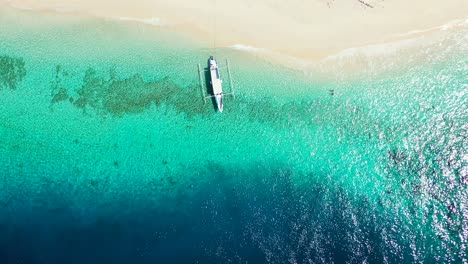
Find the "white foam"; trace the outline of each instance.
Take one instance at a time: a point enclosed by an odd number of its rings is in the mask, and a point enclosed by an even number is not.
[[[10,0],[6,2],[11,7],[15,9],[26,11],[52,11],[58,13],[70,13],[78,11],[79,10],[75,7],[71,5],[66,4],[48,8],[44,7],[34,7],[26,5],[22,5],[21,3],[17,3]]]
[[[454,20],[442,25],[430,28],[423,30],[415,30],[408,32],[404,34],[396,35],[398,37],[407,37],[406,39],[383,43],[378,43],[360,47],[356,47],[345,49],[337,53],[338,54],[330,55],[322,61],[327,61],[347,58],[359,56],[366,57],[373,57],[393,54],[404,49],[414,47],[423,43],[422,40],[427,39],[425,36],[410,36],[420,33],[424,33],[432,31],[446,31],[454,28],[465,27],[468,25],[468,19],[464,20]]]
[[[252,52],[266,52],[266,49],[262,48],[258,48],[253,46],[240,44],[235,44],[228,47],[230,48],[243,51]]]
[[[439,27],[442,30],[448,30],[452,28],[463,26],[464,26],[466,21],[460,20],[456,20],[452,21]]]
[[[60,13],[72,13],[77,11],[77,9],[73,7],[67,7],[63,6],[61,7],[57,7],[53,9],[55,12]]]
[[[142,23],[147,25],[158,26],[163,26],[164,24],[163,22],[160,18],[156,17],[146,18],[144,19],[140,18],[122,17],[118,17],[119,20],[124,21],[128,21]]]
[[[376,44],[360,47],[356,47],[345,49],[336,54],[327,57],[322,61],[327,61],[348,58],[357,56],[372,57],[387,55],[393,54],[405,48],[408,48],[417,45],[419,38],[404,40],[393,42],[388,43]]]
[[[468,18],[464,20],[462,19],[454,20],[442,25],[437,26],[425,29],[413,30],[406,33],[394,35],[394,37],[401,37],[410,36],[416,34],[424,33],[436,30],[448,30],[452,28],[458,27],[465,26],[468,24]]]
[[[20,10],[24,10],[29,11],[33,10],[33,8],[19,5],[13,3],[9,3],[9,6],[16,9]]]
[[[158,17],[143,18],[121,17],[109,17],[107,18],[114,19],[115,19],[123,21],[135,22],[154,26],[162,26],[166,24]],[[60,5],[62,6],[57,6],[53,8],[48,9],[44,9],[45,10],[49,10],[53,11],[57,13],[71,13],[79,11],[82,11],[77,8],[73,6],[69,5]],[[26,6],[24,6],[20,4],[16,4],[11,0],[7,0],[7,3],[13,8],[21,10],[29,11],[38,10],[42,10],[42,9],[38,9]],[[102,17],[100,16],[98,15],[98,17]]]
[[[284,66],[289,67],[295,69],[303,70],[303,69],[310,64],[310,61],[280,53],[264,48],[260,48],[248,45],[240,44],[236,44],[227,47],[229,48],[250,53],[261,58],[274,61],[280,63]]]

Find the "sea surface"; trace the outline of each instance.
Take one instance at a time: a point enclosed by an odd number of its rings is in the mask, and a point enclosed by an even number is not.
[[[0,10],[0,263],[415,263],[468,263],[468,23],[434,31],[409,41],[352,50],[301,70],[274,64],[250,53],[221,47],[215,52],[220,61],[229,57],[236,97],[226,97],[224,113],[217,113],[212,102],[202,102],[197,63],[205,66],[212,51],[196,41],[165,28],[123,21],[27,11]],[[222,73],[228,88],[227,72]]]

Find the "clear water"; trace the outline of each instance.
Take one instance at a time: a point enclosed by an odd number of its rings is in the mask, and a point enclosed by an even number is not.
[[[230,58],[237,92],[236,100],[227,97],[224,113],[216,113],[212,104],[203,105],[198,87],[197,63],[205,63],[209,54],[200,44],[164,30],[117,22],[4,12],[0,17],[0,215],[0,259],[2,263],[380,263],[467,263],[468,241],[468,95],[468,31],[467,27],[436,33],[433,40],[405,57],[366,58],[362,72],[353,78],[346,78],[336,65],[336,81],[285,68],[233,50],[218,50],[218,57]]]

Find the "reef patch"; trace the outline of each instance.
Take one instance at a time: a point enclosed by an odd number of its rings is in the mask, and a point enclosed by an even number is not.
[[[26,69],[24,60],[21,58],[13,57],[2,55],[0,58],[0,90],[5,89],[12,89],[12,90],[16,89],[18,84],[25,78],[26,74]]]

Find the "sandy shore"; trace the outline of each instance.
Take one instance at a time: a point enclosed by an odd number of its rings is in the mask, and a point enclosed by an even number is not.
[[[135,0],[131,1],[93,0],[0,0],[0,7],[9,5],[17,8],[76,13],[138,21],[157,26],[166,26],[190,35],[199,40],[206,41],[206,46],[231,47],[269,52],[306,60],[318,60],[351,47],[356,47],[404,39],[428,29],[436,27],[457,19],[466,19],[468,12],[468,5],[465,0],[449,0],[445,1],[425,0],[416,0],[412,1],[400,0],[387,1],[383,0],[351,0],[345,1],[323,0],[291,0],[287,1],[271,0],[239,0],[235,1],[219,0]]]

